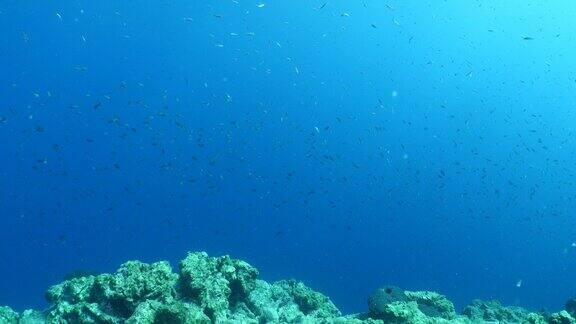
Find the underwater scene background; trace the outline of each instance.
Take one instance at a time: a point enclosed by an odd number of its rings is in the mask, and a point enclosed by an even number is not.
[[[126,260],[178,262],[189,251],[206,251],[213,255],[229,254],[257,266],[263,279],[297,278],[326,295],[345,313],[365,311],[367,296],[379,286],[390,284],[413,290],[431,290],[445,294],[460,308],[478,297],[533,309],[559,310],[575,294],[574,277],[576,266],[575,172],[576,26],[576,3],[571,1],[371,1],[233,1],[148,1],[4,1],[0,2],[0,173],[0,303],[18,310],[46,308],[45,289],[79,273],[113,272]]]

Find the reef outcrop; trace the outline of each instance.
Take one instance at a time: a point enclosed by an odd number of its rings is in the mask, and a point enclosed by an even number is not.
[[[48,289],[46,297],[51,306],[44,312],[27,310],[19,314],[8,307],[0,307],[0,324],[15,324],[67,323],[138,324],[243,323],[352,323],[383,323],[413,323],[417,324],[438,323],[561,323],[576,324],[574,317],[574,303],[570,300],[566,305],[566,310],[551,314],[530,312],[519,307],[506,307],[495,301],[475,301],[458,314],[452,302],[441,294],[427,291],[406,291],[394,286],[386,286],[376,289],[368,299],[368,313],[343,315],[328,297],[295,280],[284,280],[272,283],[258,279],[259,271],[246,262],[225,256],[219,257],[210,257],[204,252],[189,253],[180,263],[178,271],[174,271],[168,262],[159,262],[150,264],[134,261],[125,262],[115,273],[74,277]]]

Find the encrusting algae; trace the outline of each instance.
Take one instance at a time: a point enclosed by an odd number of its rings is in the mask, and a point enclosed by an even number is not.
[[[453,303],[444,296],[434,292],[423,291],[413,292],[390,286],[379,288],[368,299],[369,311],[361,314],[343,315],[328,297],[295,280],[286,280],[270,283],[258,279],[258,270],[242,260],[233,259],[228,256],[210,257],[204,252],[191,253],[179,263],[179,273],[174,273],[169,263],[164,261],[151,264],[134,261],[125,262],[114,274],[103,274],[72,278],[50,288],[45,295],[51,306],[44,312],[29,310],[18,313],[7,307],[0,307],[0,324],[82,323],[171,324],[206,323],[329,323],[341,324],[370,323],[412,323],[417,324],[440,323],[491,323],[576,324],[575,309],[567,306],[567,310],[551,314],[530,312],[519,307],[505,307],[496,301],[475,301],[464,309],[461,314],[457,314]]]

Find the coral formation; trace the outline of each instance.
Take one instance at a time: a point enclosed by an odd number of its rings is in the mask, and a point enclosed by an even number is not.
[[[8,307],[0,307],[0,323],[17,323],[20,315]]]
[[[563,311],[556,313],[552,314],[548,319],[548,323],[553,324],[576,324],[576,319],[573,318],[567,311],[563,310]]]
[[[42,324],[47,323],[45,316],[42,312],[37,311],[33,310],[27,310],[19,314],[8,307],[0,307],[0,324]]]
[[[454,306],[445,296],[433,292],[421,291],[416,292],[406,291],[394,286],[387,286],[378,289],[372,293],[368,300],[369,308],[369,317],[383,320],[386,322],[406,322],[406,320],[411,319],[416,322],[424,322],[428,319],[447,320],[456,319],[456,314]]]
[[[377,289],[371,294],[368,300],[369,311],[371,315],[377,318],[381,318],[386,311],[386,307],[387,305],[397,301],[405,301],[406,297],[403,290],[397,287],[393,286],[386,286]]]
[[[270,283],[258,279],[258,270],[246,262],[228,257],[209,257],[205,252],[190,253],[179,265],[179,271],[175,274],[167,261],[148,264],[137,261],[130,261],[122,265],[115,274],[72,276],[62,283],[49,288],[45,296],[52,306],[44,312],[27,310],[19,314],[8,307],[0,307],[0,324],[15,324],[69,323],[136,324],[241,323],[318,323],[357,324],[412,323],[416,324],[449,323],[493,323],[576,324],[574,317],[574,301],[567,301],[566,310],[552,314],[532,313],[519,307],[505,307],[496,301],[475,301],[460,314],[456,313],[453,303],[444,296],[434,292],[422,291],[405,291],[395,286],[386,286],[376,290],[368,298],[368,313],[343,316],[335,305],[324,295],[295,280],[286,280]]]
[[[174,301],[176,295],[175,286],[179,275],[173,273],[170,265],[166,262],[160,262],[152,264],[147,264],[136,261],[131,261],[122,265],[115,274],[107,274],[77,278],[68,280],[61,284],[51,287],[46,294],[46,298],[53,306],[47,315],[48,320],[53,322],[78,323],[100,322],[105,323],[117,323],[131,316],[140,304],[149,300],[162,302],[168,304]]]
[[[258,275],[258,270],[241,260],[234,260],[227,256],[216,258],[209,258],[205,252],[199,253],[189,253],[187,257],[180,262],[180,282],[181,294],[183,298],[191,301],[195,301],[212,320],[221,320],[226,318],[230,315],[229,310],[234,308],[248,296],[255,286],[255,281]]]
[[[472,304],[468,306],[463,310],[463,314],[475,321],[515,323],[545,323],[544,315],[533,313],[528,312],[522,308],[518,307],[504,307],[496,300],[488,301],[474,300]]]
[[[427,316],[430,317],[447,319],[448,320],[456,318],[456,312],[453,303],[444,296],[435,292],[423,291],[414,292],[406,291],[405,294],[408,301],[416,302],[419,310]]]

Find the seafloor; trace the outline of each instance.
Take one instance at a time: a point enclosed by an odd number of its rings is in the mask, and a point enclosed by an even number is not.
[[[453,303],[444,296],[434,292],[424,291],[413,292],[390,286],[378,288],[368,299],[368,312],[359,314],[343,315],[329,298],[297,281],[287,280],[270,283],[258,279],[258,270],[245,262],[225,256],[216,258],[201,252],[191,253],[179,263],[179,271],[175,274],[167,261],[148,264],[133,260],[122,265],[116,273],[74,277],[50,288],[45,295],[51,306],[45,311],[27,310],[19,314],[8,307],[0,307],[0,323],[30,324],[35,323],[133,323],[154,324],[203,323],[576,323],[576,300],[567,301],[565,310],[555,313],[531,312],[519,307],[506,307],[495,301],[475,301],[460,313],[456,313]]]

